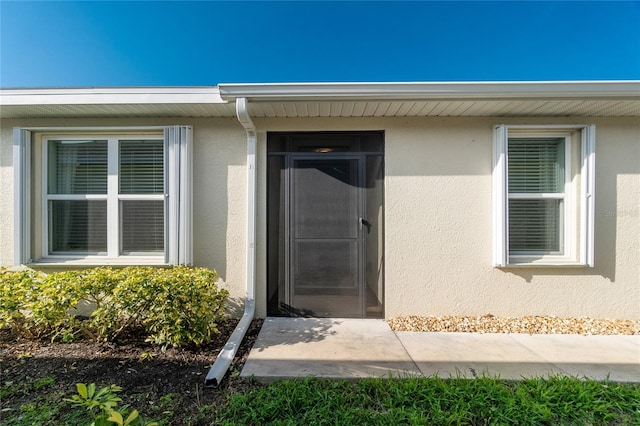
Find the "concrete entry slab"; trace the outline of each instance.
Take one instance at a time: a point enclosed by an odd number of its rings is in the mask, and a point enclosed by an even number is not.
[[[438,332],[393,332],[384,320],[355,319],[267,318],[241,373],[243,377],[253,376],[262,380],[313,376],[318,377],[352,379],[370,377],[438,376],[444,378],[460,376],[470,378],[486,375],[509,380],[518,380],[524,377],[545,377],[559,375],[624,382],[640,382],[640,336],[527,335],[523,334],[493,334]]]
[[[600,335],[512,335],[513,339],[534,351],[548,362],[559,368],[567,375],[603,380],[608,379],[613,381],[628,382],[640,382],[640,336]]]
[[[547,377],[551,375],[560,375],[626,382],[640,382],[640,351],[637,346],[640,336],[601,336],[501,334],[452,333],[397,332],[398,337],[411,357],[424,375],[437,375],[441,377],[462,376],[470,378],[482,375],[497,376],[504,379],[517,380],[526,377]]]
[[[243,377],[253,376],[263,380],[312,376],[318,377],[341,378],[389,377],[404,377],[420,373],[395,334],[384,320],[360,319],[273,318],[267,318],[264,322],[257,340],[253,347],[241,373]]]
[[[484,375],[491,376],[498,376],[503,379],[516,380],[526,377],[535,377],[562,374],[561,370],[527,347],[512,339],[506,334],[486,334],[442,332],[397,332],[398,337],[422,373],[426,376],[437,375],[442,378],[454,377],[458,376],[472,378]]]

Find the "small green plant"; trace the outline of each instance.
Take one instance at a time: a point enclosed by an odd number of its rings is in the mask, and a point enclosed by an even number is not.
[[[156,356],[153,353],[145,351],[146,352],[142,352],[139,357],[139,361],[151,361]]]
[[[90,426],[108,426],[112,425],[125,426],[136,426],[140,425],[151,426],[157,426],[157,422],[145,422],[144,420],[135,409],[128,413],[127,406],[118,408],[118,404],[123,400],[116,395],[123,389],[118,386],[112,385],[97,389],[94,383],[87,385],[83,383],[76,384],[77,394],[64,400],[79,408],[86,408],[92,416],[93,420]]]
[[[55,377],[43,377],[45,378],[40,378],[35,380],[33,384],[33,388],[36,390],[44,389],[49,387],[53,385],[55,382]]]

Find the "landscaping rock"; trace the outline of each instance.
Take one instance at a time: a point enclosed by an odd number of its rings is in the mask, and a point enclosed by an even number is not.
[[[549,316],[498,317],[488,314],[483,316],[411,316],[399,317],[388,320],[390,327],[395,331],[450,332],[499,333],[549,334],[615,335],[640,335],[640,320],[609,319],[591,318],[564,318]]]

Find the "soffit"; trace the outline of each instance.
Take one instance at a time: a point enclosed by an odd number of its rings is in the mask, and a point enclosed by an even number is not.
[[[471,116],[640,116],[640,81],[541,81],[537,82],[435,82],[395,83],[317,83],[219,84],[220,98],[231,101],[242,97],[247,99],[251,114],[255,117],[409,117],[432,116],[452,117]]]
[[[280,118],[309,117],[414,117],[433,116],[437,117],[488,116],[586,116],[620,117],[629,116],[640,116],[640,100],[572,100],[510,99],[508,100],[433,100],[381,101],[377,100],[359,101],[249,101],[249,110],[252,117],[259,118],[275,117]]]
[[[71,105],[0,105],[0,118],[6,119],[13,118],[96,118],[106,117],[110,118],[125,117],[139,118],[146,117],[235,117],[235,103],[221,104],[198,103],[194,104],[168,104],[93,104]]]
[[[275,101],[271,102],[259,101],[249,102],[249,111],[253,118],[352,117],[432,117],[532,116],[549,117],[558,116],[611,117],[640,116],[640,100],[531,100],[455,101],[446,100],[436,101],[370,101]],[[226,104],[137,104],[97,105],[93,104],[73,105],[0,105],[0,118],[96,118],[107,117],[111,118],[124,117],[140,118],[147,117],[194,117],[198,118],[235,117],[235,103],[232,101]]]

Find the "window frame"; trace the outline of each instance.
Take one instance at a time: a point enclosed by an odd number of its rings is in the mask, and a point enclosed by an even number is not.
[[[41,220],[42,238],[41,245],[42,257],[49,259],[108,259],[121,260],[125,258],[134,258],[164,261],[165,250],[156,254],[140,252],[124,253],[122,245],[123,235],[122,201],[133,200],[133,201],[160,200],[164,203],[163,233],[164,247],[167,245],[167,149],[167,142],[161,133],[151,134],[133,134],[129,133],[115,134],[51,134],[43,135],[41,139],[42,178],[41,187]],[[105,140],[107,144],[107,194],[49,194],[48,188],[49,168],[49,142],[57,140],[73,141],[98,140]],[[60,253],[50,252],[49,229],[49,201],[68,201],[85,201],[96,200],[107,201],[107,250],[105,254],[85,253]],[[162,194],[121,194],[119,189],[120,177],[120,142],[129,140],[163,140],[163,176],[164,188]]]
[[[14,127],[13,132],[14,205],[14,264],[57,266],[80,265],[84,266],[103,265],[164,265],[193,264],[193,228],[192,176],[193,162],[192,150],[193,142],[193,131],[190,125],[160,126],[62,127]],[[162,138],[164,145],[164,194],[153,194],[154,199],[164,198],[165,223],[164,252],[158,255],[120,254],[120,237],[117,232],[114,238],[108,230],[108,238],[118,239],[115,248],[118,256],[86,255],[49,255],[48,250],[48,228],[43,222],[47,220],[45,199],[48,189],[42,161],[46,161],[46,140],[76,137],[81,140],[94,139],[100,140],[111,136],[121,139],[141,140],[145,138],[158,140]],[[110,179],[115,179],[115,196],[119,199],[132,198],[125,194],[119,194],[119,174]],[[119,150],[117,145],[113,154],[117,168],[119,160]],[[115,216],[119,220],[120,201],[116,201],[115,206]],[[150,196],[139,194],[133,198],[147,198]]]
[[[593,253],[594,249],[594,209],[595,125],[505,125],[494,126],[493,185],[493,265],[497,267],[520,266],[586,266],[593,267],[594,263]],[[509,192],[508,181],[508,148],[510,139],[527,138],[531,137],[550,138],[565,137],[565,173],[562,239],[562,253],[509,253],[509,200],[520,198],[518,193],[515,197]],[[557,198],[557,195],[549,194],[549,198]],[[576,141],[580,146],[575,146]]]
[[[573,240],[573,226],[568,226],[571,222],[571,210],[573,206],[574,192],[571,183],[571,166],[572,162],[571,147],[571,135],[565,132],[553,133],[544,133],[544,134],[527,131],[528,132],[518,133],[508,137],[507,144],[514,139],[530,139],[534,138],[547,139],[564,139],[564,182],[562,192],[552,193],[535,192],[527,193],[516,193],[509,191],[508,180],[507,183],[507,190],[508,204],[512,200],[523,200],[548,199],[561,200],[562,204],[562,213],[559,217],[560,223],[558,224],[559,230],[560,247],[558,252],[538,252],[532,251],[528,253],[520,252],[511,252],[509,256],[515,260],[525,261],[533,257],[543,259],[554,259],[560,256],[571,258],[573,255],[573,245],[569,243]],[[509,231],[510,229],[509,218],[507,215],[507,225]],[[507,157],[507,179],[508,177],[508,159]]]

